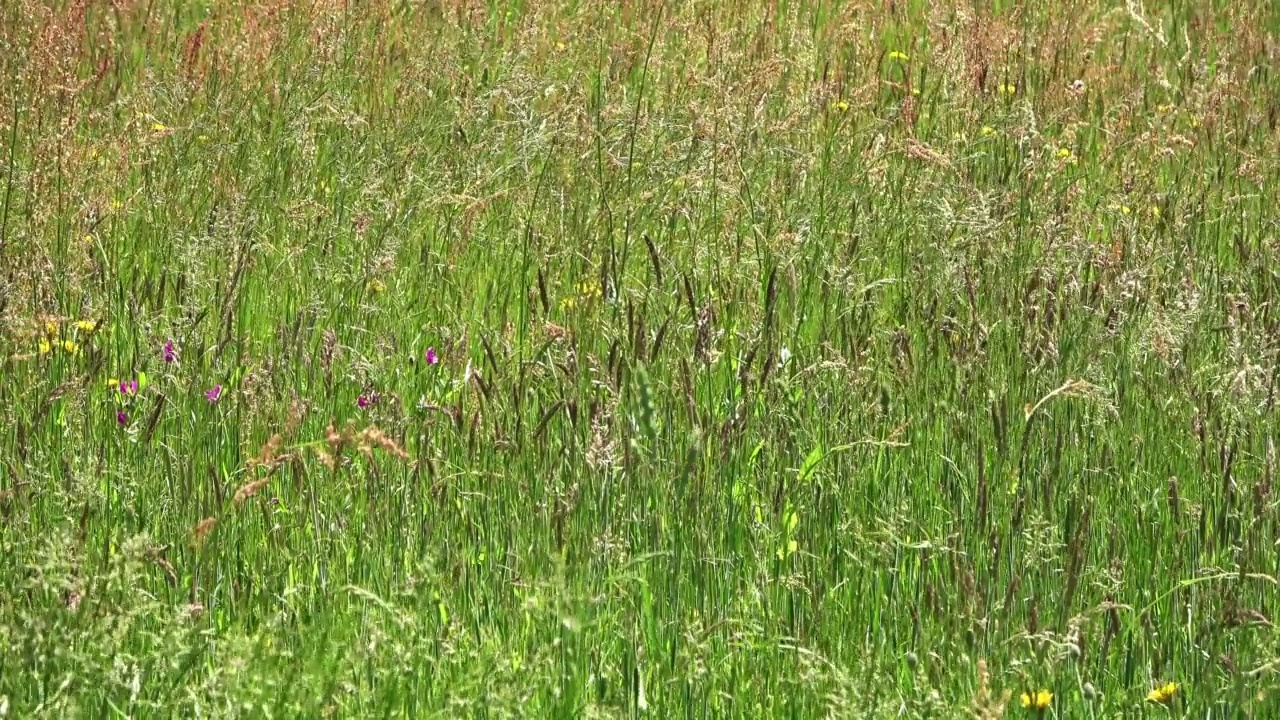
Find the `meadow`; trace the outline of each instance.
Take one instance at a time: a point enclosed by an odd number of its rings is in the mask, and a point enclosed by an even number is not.
[[[6,0],[0,13],[0,717],[1051,718],[1280,718],[1280,490],[1276,484],[1280,258],[1280,4],[1251,0],[1070,0],[1060,3],[867,0],[481,2],[477,0]]]

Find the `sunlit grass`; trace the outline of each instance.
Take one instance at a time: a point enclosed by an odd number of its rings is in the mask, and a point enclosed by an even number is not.
[[[0,6],[0,318],[0,715],[26,716],[1031,717],[1266,717],[1279,706],[1277,431],[1277,85],[1268,60],[1280,20],[1268,4],[1093,4],[1035,9],[916,3],[725,6],[718,4],[214,3],[11,3]]]

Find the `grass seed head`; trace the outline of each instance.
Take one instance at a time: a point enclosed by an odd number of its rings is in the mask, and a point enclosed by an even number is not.
[[[249,499],[257,495],[260,490],[268,485],[269,479],[265,478],[259,480],[253,481],[240,487],[235,494],[233,500],[236,506],[240,506]]]
[[[214,529],[218,522],[216,517],[211,516],[203,519],[196,524],[192,531],[192,535],[193,543],[198,546],[202,545],[208,536]]]

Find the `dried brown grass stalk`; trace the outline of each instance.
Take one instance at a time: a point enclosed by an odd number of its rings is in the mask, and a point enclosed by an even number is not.
[[[353,448],[362,455],[371,458],[375,450],[380,450],[404,461],[410,460],[410,456],[397,441],[376,426],[370,426],[358,431],[349,425],[340,431],[331,424],[325,430],[325,448],[316,447],[315,452],[322,462],[330,469],[335,469],[347,450]]]
[[[973,715],[980,720],[996,720],[1000,718],[1004,718],[1011,694],[1008,690],[1003,691],[997,698],[992,692],[990,685],[990,673],[985,659],[980,659],[977,666],[978,684],[973,701]]]
[[[193,543],[198,546],[203,544],[206,539],[216,526],[219,520],[215,517],[211,516],[203,519],[196,524],[192,531],[192,535]]]
[[[264,478],[249,483],[238,489],[234,496],[233,501],[237,507],[240,507],[244,502],[253,497],[263,488],[269,483],[269,479]]]
[[[257,455],[247,460],[246,467],[251,470],[262,468],[274,469],[285,462],[290,458],[289,454],[280,453],[283,443],[283,437],[278,433],[272,435],[259,451]]]

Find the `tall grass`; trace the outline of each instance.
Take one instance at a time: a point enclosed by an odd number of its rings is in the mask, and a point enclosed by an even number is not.
[[[31,717],[821,717],[1267,717],[1280,712],[1275,394],[1279,369],[1276,46],[1280,12],[1269,3],[825,3],[111,2],[16,0],[0,11],[0,716]]]

